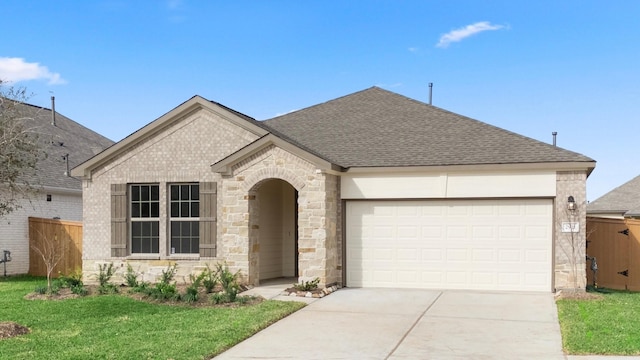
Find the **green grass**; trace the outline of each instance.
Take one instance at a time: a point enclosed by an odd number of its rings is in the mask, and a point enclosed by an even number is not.
[[[557,301],[558,313],[562,334],[564,350],[570,354],[595,354],[618,355],[640,355],[640,293],[618,292],[603,294],[602,299],[591,300],[562,299]]]
[[[265,301],[257,305],[227,308],[175,306],[152,304],[117,295],[103,295],[58,301],[38,300],[25,300],[23,297],[44,281],[40,278],[20,277],[0,279],[0,322],[13,321],[30,328],[31,334],[0,340],[0,358],[7,359],[208,359],[304,306],[298,302]]]

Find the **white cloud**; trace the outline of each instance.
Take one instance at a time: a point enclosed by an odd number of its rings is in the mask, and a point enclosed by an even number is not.
[[[417,47],[410,47],[409,46],[408,51],[414,53],[418,51],[420,49]]]
[[[468,25],[464,27],[450,31],[450,32],[445,34],[440,37],[439,41],[436,45],[437,47],[446,48],[449,44],[454,42],[458,42],[468,37],[481,32],[488,31],[499,30],[505,28],[503,25],[492,25],[490,22],[484,21]]]
[[[37,63],[28,63],[22,58],[0,57],[0,80],[12,82],[18,82],[28,80],[34,80],[47,79],[49,84],[65,84],[66,82],[59,73],[50,72],[48,68]]]

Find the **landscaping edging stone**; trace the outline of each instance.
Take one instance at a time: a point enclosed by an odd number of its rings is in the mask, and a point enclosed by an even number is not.
[[[322,289],[318,289],[310,291],[301,291],[294,288],[290,288],[281,293],[281,295],[293,297],[319,298],[321,298],[334,292],[341,288],[338,284],[333,284]]]

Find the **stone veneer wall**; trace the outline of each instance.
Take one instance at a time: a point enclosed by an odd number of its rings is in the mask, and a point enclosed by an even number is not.
[[[554,282],[556,290],[568,289],[577,290],[584,290],[586,286],[586,262],[585,258],[586,252],[586,173],[582,171],[562,171],[557,173],[555,208],[555,220],[554,229],[555,233],[554,264]],[[574,233],[562,231],[562,222],[578,222],[580,231]],[[577,209],[572,212],[567,209],[567,198],[572,195],[576,201]]]
[[[337,232],[338,181],[338,177],[318,170],[313,164],[284,150],[271,145],[235,165],[232,170],[233,175],[223,179],[222,211],[218,221],[222,228],[222,254],[234,271],[238,270],[248,275],[247,282],[257,284],[259,280],[259,209],[256,194],[261,182],[270,179],[281,179],[292,185],[298,192],[298,258],[299,281],[308,281],[318,277],[322,286],[339,280],[339,262]]]

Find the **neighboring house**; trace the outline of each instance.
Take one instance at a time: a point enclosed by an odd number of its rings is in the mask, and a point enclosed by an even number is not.
[[[605,194],[587,205],[587,215],[594,217],[619,219],[628,218],[640,218],[640,176],[638,176]]]
[[[121,270],[128,263],[150,280],[169,264],[177,264],[181,277],[201,270],[205,265],[225,261],[233,271],[239,271],[251,285],[275,277],[296,277],[299,281],[319,278],[322,285],[336,282],[350,287],[396,287],[549,291],[564,288],[585,288],[584,249],[572,260],[565,255],[571,241],[584,239],[586,179],[596,164],[592,159],[375,87],[262,122],[197,95],[71,171],[73,175],[84,179],[84,217],[83,270],[87,280],[103,263],[112,262]],[[574,197],[578,209],[567,219],[567,198]],[[571,220],[577,223],[576,233],[564,233],[562,223]]]
[[[29,230],[28,217],[35,217],[82,221],[82,181],[68,175],[70,169],[110,146],[113,142],[68,118],[52,110],[27,104],[18,104],[25,119],[25,126],[39,134],[39,139],[46,156],[38,162],[36,176],[27,180],[39,190],[20,200],[20,208],[0,218],[0,250],[10,250],[12,260],[6,264],[7,274],[23,274],[29,272]]]

